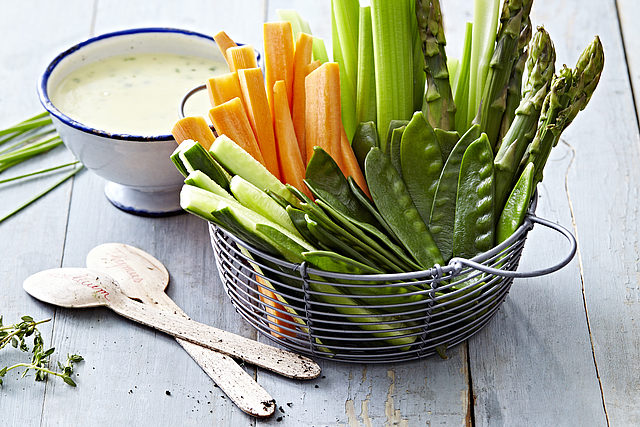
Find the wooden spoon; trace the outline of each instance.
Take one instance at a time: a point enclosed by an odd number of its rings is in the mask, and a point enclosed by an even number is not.
[[[294,379],[313,379],[320,375],[320,367],[309,358],[230,333],[186,318],[181,315],[161,310],[157,307],[143,304],[128,298],[121,290],[117,282],[105,273],[83,268],[59,268],[42,271],[27,278],[23,284],[24,289],[32,296],[44,302],[68,308],[78,308],[106,306],[122,316],[154,328],[166,333],[221,352],[225,354]]]
[[[161,262],[143,250],[122,243],[105,243],[94,248],[87,254],[86,263],[88,268],[107,273],[118,282],[122,291],[130,298],[137,299],[146,304],[154,304],[165,311],[173,312],[188,317],[180,308],[164,291],[169,282],[169,273]],[[276,409],[275,400],[243,369],[231,358],[223,354],[178,338],[178,342],[208,375],[243,412],[256,417],[267,417],[272,415]]]

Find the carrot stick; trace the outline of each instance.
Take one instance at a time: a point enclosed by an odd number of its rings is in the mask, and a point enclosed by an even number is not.
[[[366,193],[369,198],[371,198],[366,181],[363,174],[356,157],[350,144],[344,126],[341,129],[341,144],[342,162],[341,169],[344,175],[347,177],[351,176],[359,187]]]
[[[288,103],[285,82],[279,79],[274,85],[274,112],[276,136],[278,143],[278,149],[279,163],[282,175],[283,181],[295,187],[309,196],[312,197],[310,192],[304,183],[305,168],[297,141]]]
[[[315,60],[306,66],[305,71],[306,75],[307,75],[314,71],[322,65],[322,62],[319,60]]]
[[[266,167],[272,174],[280,179],[281,175],[278,160],[276,144],[273,125],[273,121],[266,94],[262,70],[260,68],[238,69],[238,76],[244,104],[247,108],[249,121],[252,129],[257,139],[258,145],[266,163]]]
[[[305,134],[305,78],[307,74],[306,69],[311,60],[313,41],[313,37],[305,33],[299,33],[295,49],[293,65],[293,72],[294,76],[293,83],[293,95],[291,107],[291,111],[295,132],[304,162],[306,157]]]
[[[243,46],[238,46],[227,49],[226,54],[227,61],[232,72],[247,68],[254,68],[258,67],[254,48],[250,45],[245,45]]]
[[[333,158],[342,170],[341,139],[341,132],[342,124],[341,117],[339,67],[336,62],[327,62],[308,75],[305,80],[306,105],[305,110],[305,140],[307,152],[307,161],[311,158],[314,146],[320,146]]]
[[[245,112],[240,98],[235,98],[213,108],[209,112],[209,116],[219,136],[225,134],[264,166],[266,164],[259,148]]]
[[[273,336],[280,338],[279,333],[289,336],[296,336],[294,332],[282,328],[281,326],[293,328],[293,318],[287,314],[276,310],[280,310],[284,311],[284,307],[279,303],[271,300],[263,296],[264,295],[271,298],[276,299],[276,295],[268,288],[259,286],[257,291],[261,293],[260,299],[266,306],[265,311],[273,316],[267,316],[267,320],[276,324],[269,324],[269,327],[276,332],[271,332]],[[256,274],[256,281],[266,286],[266,280]]]
[[[263,29],[265,64],[267,96],[273,116],[273,86],[276,81],[280,80],[284,80],[286,85],[288,102],[291,105],[293,91],[293,70],[294,46],[292,28],[290,22],[272,22],[264,24]]]
[[[238,45],[223,31],[221,31],[215,35],[214,39],[223,56],[227,62],[229,66],[231,66],[227,59],[226,52],[230,47],[234,47]]]
[[[215,139],[215,137],[208,124],[203,117],[196,116],[198,117],[186,117],[178,121],[174,126],[172,130],[172,134],[179,145],[182,141],[190,139],[199,142],[207,151]]]
[[[241,98],[242,96],[239,84],[238,77],[236,72],[232,72],[216,76],[207,80],[206,84],[209,97],[212,107],[217,106],[230,100],[237,97]]]

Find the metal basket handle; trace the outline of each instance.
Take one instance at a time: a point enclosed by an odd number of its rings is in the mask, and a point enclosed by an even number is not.
[[[486,266],[477,262],[463,258],[452,258],[448,264],[457,272],[461,271],[464,266],[470,267],[483,272],[499,276],[513,278],[528,278],[546,275],[556,271],[568,264],[573,258],[577,250],[577,243],[575,237],[565,227],[534,215],[530,213],[525,217],[525,225],[530,224],[538,224],[554,230],[560,233],[569,241],[570,247],[569,254],[556,264],[550,267],[526,272],[502,270]]]

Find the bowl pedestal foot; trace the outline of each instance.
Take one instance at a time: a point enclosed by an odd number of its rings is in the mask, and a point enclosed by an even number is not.
[[[104,191],[107,198],[114,206],[128,213],[136,215],[155,217],[174,215],[184,212],[180,207],[179,196],[181,186],[167,188],[148,190],[144,190],[107,181]]]

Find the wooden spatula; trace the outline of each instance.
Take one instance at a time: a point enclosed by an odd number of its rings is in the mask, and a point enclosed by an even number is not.
[[[122,243],[105,243],[94,248],[87,254],[86,263],[88,268],[107,273],[118,282],[122,291],[130,298],[137,299],[146,304],[151,304],[165,311],[173,312],[188,317],[164,291],[169,282],[169,273],[161,262],[143,250]],[[275,400],[243,369],[230,357],[218,352],[178,338],[178,342],[230,399],[244,412],[256,417],[267,417],[272,415],[276,409]]]
[[[318,377],[320,373],[320,367],[309,358],[277,348],[190,320],[178,314],[168,313],[155,307],[143,304],[130,299],[121,291],[117,282],[105,273],[94,270],[81,268],[60,268],[39,272],[27,278],[23,284],[24,289],[32,296],[44,302],[68,308],[78,308],[106,306],[122,316],[154,328],[171,335],[212,349],[294,379],[310,379]]]

